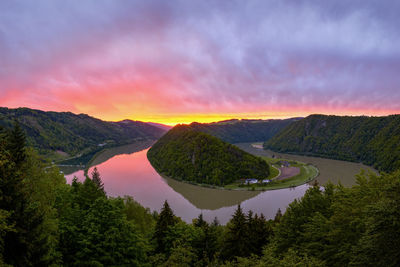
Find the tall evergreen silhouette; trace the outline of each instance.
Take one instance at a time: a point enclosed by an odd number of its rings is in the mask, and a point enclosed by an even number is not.
[[[170,207],[167,201],[166,199],[157,221],[154,237],[156,241],[156,252],[157,252],[161,253],[166,251],[165,243],[165,237],[169,227],[175,225],[176,223],[176,219],[171,208]]]
[[[248,232],[247,219],[239,204],[232,218],[227,225],[227,231],[225,237],[224,247],[222,255],[226,259],[230,259],[236,256],[242,257],[247,256],[249,251],[248,240]]]
[[[26,139],[24,133],[17,122],[15,123],[14,128],[1,136],[0,147],[0,190],[1,194],[0,201],[0,209],[8,212],[7,224],[13,226],[15,230],[5,233],[3,242],[4,246],[3,257],[4,263],[16,266],[21,266],[48,265],[45,256],[49,249],[46,235],[40,232],[44,219],[44,215],[37,203],[31,201],[27,186],[27,182],[31,177],[27,176],[29,166],[25,165],[27,157],[25,146]]]
[[[17,121],[14,122],[14,127],[13,129],[9,131],[8,136],[7,145],[7,149],[10,153],[10,155],[14,163],[18,166],[22,164],[25,161],[26,157],[25,147],[26,145],[26,138],[24,133],[22,129]]]
[[[98,188],[99,189],[104,192],[104,184],[101,179],[100,174],[98,171],[97,167],[94,167],[94,168],[91,174],[92,176],[92,180],[93,182]]]

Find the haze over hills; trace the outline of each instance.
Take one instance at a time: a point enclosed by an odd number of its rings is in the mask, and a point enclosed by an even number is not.
[[[287,119],[281,119],[259,120],[248,120],[244,119],[240,120],[236,119],[228,120],[212,123],[199,123],[195,122],[190,124],[191,127],[197,130],[214,136],[224,141],[231,143],[258,142],[263,142],[271,138],[284,128],[290,124],[301,119],[302,118],[291,118]]]
[[[380,117],[374,117],[358,116],[356,117],[344,116],[311,115],[303,119],[295,122],[289,125],[278,134],[265,143],[264,147],[275,151],[288,153],[297,153],[330,158],[362,162],[366,164],[387,172],[400,168],[400,115],[395,115]]]
[[[262,159],[241,150],[235,146],[225,142],[211,135],[202,132],[191,125],[177,125],[157,141],[148,152],[148,159],[156,170],[160,173],[172,178],[206,184],[223,185],[231,183],[239,179],[246,178],[253,178],[262,179],[268,177],[269,173],[269,165]]]
[[[173,127],[171,126],[159,123],[151,122],[147,122],[147,124],[154,126],[158,128],[160,128],[166,131],[170,130]]]
[[[118,122],[109,122],[94,118],[85,114],[75,114],[68,112],[47,112],[26,108],[9,109],[7,108],[0,108],[0,126],[7,128],[12,128],[14,121],[18,122],[23,130],[26,132],[28,144],[36,148],[42,154],[49,156],[56,156],[55,151],[61,154],[75,155],[79,153],[86,153],[105,146],[118,145],[126,144],[141,140],[153,140],[157,139],[167,131],[161,127],[157,127],[148,123],[138,121],[126,120]]]

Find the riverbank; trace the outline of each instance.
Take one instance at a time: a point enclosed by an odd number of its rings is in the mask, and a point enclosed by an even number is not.
[[[315,166],[301,162],[295,161],[291,161],[290,163],[292,167],[296,167],[300,169],[299,173],[290,177],[286,177],[283,179],[279,179],[282,173],[279,168],[279,162],[284,161],[286,159],[279,158],[275,158],[261,157],[270,164],[271,168],[270,169],[271,171],[269,176],[264,179],[271,181],[264,184],[260,183],[247,185],[243,184],[243,181],[239,181],[223,186],[212,185],[208,184],[198,183],[193,181],[189,181],[181,179],[176,179],[166,176],[165,174],[159,173],[160,176],[166,179],[171,179],[180,182],[201,187],[212,189],[222,190],[241,191],[265,191],[274,190],[297,187],[304,184],[309,183],[315,179],[319,175],[319,171]]]
[[[324,185],[330,182],[336,184],[340,183],[347,188],[356,184],[356,176],[363,170],[367,172],[373,172],[378,174],[378,171],[371,167],[360,163],[330,159],[300,155],[279,153],[269,150],[259,149],[252,146],[255,143],[237,143],[236,146],[245,151],[252,154],[259,156],[284,158],[289,160],[293,160],[297,161],[311,164],[319,169],[319,176],[315,179],[320,185]]]
[[[242,183],[238,182],[234,184],[226,185],[223,189],[234,190],[242,189],[256,191],[254,190],[263,191],[274,190],[294,187],[309,183],[315,179],[319,174],[319,170],[315,166],[301,162],[294,161],[290,161],[290,167],[282,167],[285,168],[299,168],[299,173],[292,176],[286,177],[282,177],[282,172],[280,171],[278,176],[271,179],[269,183],[263,184],[258,183],[256,184],[243,185]],[[285,159],[279,158],[275,158],[261,157],[265,160],[275,169],[280,168],[278,167],[280,162],[285,161]]]

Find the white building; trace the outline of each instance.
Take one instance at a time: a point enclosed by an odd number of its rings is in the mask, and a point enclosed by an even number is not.
[[[245,182],[245,184],[254,184],[258,183],[258,180],[256,179],[246,179]]]

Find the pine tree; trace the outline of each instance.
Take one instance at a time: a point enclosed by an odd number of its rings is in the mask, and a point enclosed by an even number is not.
[[[83,183],[81,187],[80,185],[79,188],[78,192],[76,196],[77,203],[80,205],[81,209],[89,209],[92,204],[99,198],[106,198],[104,191],[99,188],[98,187],[92,180],[87,177]]]
[[[9,215],[7,218],[7,224],[13,226],[14,230],[6,233],[3,240],[4,248],[3,257],[4,263],[16,266],[48,265],[49,263],[46,258],[49,249],[47,240],[48,236],[41,231],[45,215],[38,202],[32,202],[29,188],[27,188],[27,181],[33,177],[27,177],[29,165],[25,148],[25,136],[17,122],[14,128],[5,135],[3,134],[0,139],[0,190],[1,194],[0,203],[0,210],[5,210]]]
[[[277,223],[279,223],[282,217],[282,213],[280,208],[279,208],[274,218],[274,222]]]
[[[17,166],[19,166],[25,161],[26,157],[26,152],[25,148],[26,144],[26,139],[25,135],[18,122],[16,121],[14,124],[14,128],[8,133],[7,148],[8,152],[9,151],[13,161]]]
[[[201,213],[198,217],[198,218],[193,220],[193,225],[197,227],[203,228],[207,226],[208,226],[208,224],[203,218],[203,214]]]
[[[220,224],[220,223],[217,217],[215,217],[211,225],[214,226],[219,226]]]
[[[234,214],[232,218],[227,225],[227,231],[225,237],[224,247],[222,253],[224,258],[229,260],[235,257],[244,257],[249,255],[249,249],[248,230],[247,219],[239,204],[238,207]]]
[[[260,255],[262,254],[263,248],[269,241],[273,233],[272,227],[268,223],[262,213],[259,217],[257,213],[249,224],[249,233],[250,241],[251,253],[258,254],[256,255]]]
[[[165,237],[169,227],[175,225],[176,223],[176,219],[173,212],[168,203],[166,199],[163,206],[163,207],[158,218],[155,231],[154,238],[156,241],[156,252],[161,253],[166,252],[165,241],[164,239]]]
[[[94,168],[91,174],[92,176],[92,180],[93,182],[98,188],[99,189],[104,192],[105,192],[104,189],[104,184],[101,179],[100,174],[97,169],[97,167],[94,167]]]

